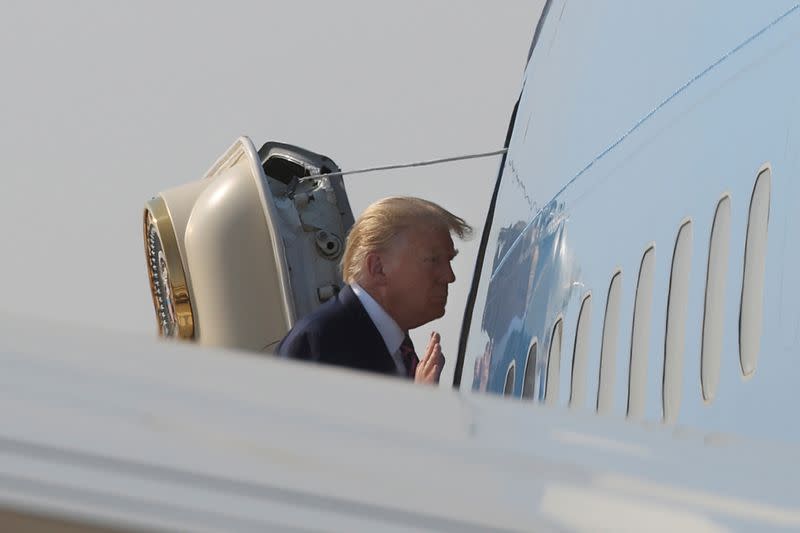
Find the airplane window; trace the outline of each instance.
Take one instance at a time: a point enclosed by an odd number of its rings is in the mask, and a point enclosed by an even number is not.
[[[664,423],[673,423],[677,420],[680,408],[683,383],[683,365],[685,346],[686,312],[688,303],[693,234],[691,220],[685,220],[679,229],[675,244],[670,275],[665,332],[662,391],[662,414]]]
[[[718,202],[713,220],[709,244],[701,348],[701,389],[704,401],[710,403],[715,399],[720,377],[720,367],[723,337],[725,286],[727,274],[731,210],[730,196],[726,194]]]
[[[621,296],[622,278],[622,272],[618,269],[612,277],[609,287],[607,299],[603,326],[598,384],[597,405],[597,413],[606,414],[611,412],[613,405],[613,395],[615,382],[616,368],[617,339],[619,327],[619,309]]]
[[[553,405],[557,403],[559,392],[561,350],[563,329],[562,317],[559,317],[553,327],[547,361],[547,375],[545,401],[547,405]]]
[[[515,361],[512,360],[507,370],[506,378],[504,388],[503,396],[512,396],[514,393],[515,367]]]
[[[650,331],[655,260],[655,245],[651,245],[644,253],[641,262],[635,297],[631,339],[629,371],[627,416],[640,420],[644,415],[646,387],[648,346]]]
[[[752,375],[756,368],[762,327],[763,293],[765,269],[771,182],[771,168],[766,164],[759,172],[753,190],[748,217],[739,326],[739,342],[741,371],[744,377]]]
[[[589,337],[591,326],[591,293],[587,293],[583,298],[577,321],[572,366],[572,373],[570,397],[570,407],[583,407],[586,403],[587,360],[589,341]]]
[[[536,364],[538,339],[534,338],[529,349],[525,366],[523,386],[522,394],[522,398],[526,399],[530,399],[534,397],[534,393],[536,376]]]

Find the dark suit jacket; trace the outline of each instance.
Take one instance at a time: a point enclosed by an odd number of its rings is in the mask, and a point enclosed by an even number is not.
[[[278,346],[277,352],[281,357],[310,360],[357,369],[392,375],[397,375],[396,365],[378,330],[350,286],[346,285],[336,297],[326,302],[313,312],[298,321]]]

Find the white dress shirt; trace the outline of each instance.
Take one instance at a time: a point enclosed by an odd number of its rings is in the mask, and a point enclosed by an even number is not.
[[[374,300],[370,294],[356,283],[349,284],[363,306],[382,337],[388,351],[391,355],[395,363],[398,375],[405,375],[407,374],[404,362],[400,351],[400,347],[405,337],[405,333],[403,331],[385,310]]]

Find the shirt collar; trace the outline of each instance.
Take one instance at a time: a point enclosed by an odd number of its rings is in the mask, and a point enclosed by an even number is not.
[[[406,335],[400,327],[382,307],[374,299],[367,291],[354,282],[349,284],[363,306],[382,337],[389,353],[395,355]]]

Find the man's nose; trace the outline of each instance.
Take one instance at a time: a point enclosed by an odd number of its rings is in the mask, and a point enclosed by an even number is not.
[[[453,283],[456,279],[456,277],[452,268],[452,266],[449,262],[447,266],[446,278],[445,278],[448,284]]]

